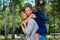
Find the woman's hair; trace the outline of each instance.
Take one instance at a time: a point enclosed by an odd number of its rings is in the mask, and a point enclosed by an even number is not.
[[[25,9],[21,9],[20,11],[19,9],[19,15],[21,12],[25,12]]]
[[[20,11],[19,9],[19,14],[21,14],[21,12],[23,12],[28,16],[25,11],[25,9],[21,9]],[[21,16],[22,15],[20,15],[20,16]]]

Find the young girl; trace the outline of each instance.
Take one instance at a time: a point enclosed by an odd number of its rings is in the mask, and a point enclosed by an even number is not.
[[[36,33],[35,36],[35,40],[46,40],[44,36],[44,31],[43,33],[44,30],[40,28],[39,28]],[[24,25],[26,26],[27,23],[29,19],[33,18],[33,19],[37,17],[33,14],[32,14],[28,17],[26,18],[28,19],[24,20]],[[43,31],[41,31],[41,30],[42,30]],[[41,36],[40,34],[41,33]]]
[[[29,18],[33,18],[37,23],[39,27],[40,28],[36,31],[35,38],[37,40],[40,40],[42,38],[43,35],[44,36],[44,34],[45,36],[46,30],[45,21],[47,20],[45,16],[41,14],[43,13],[39,12],[35,12],[35,14],[30,6],[27,6],[25,9],[26,14],[29,16],[24,23],[25,23],[26,26],[27,21],[28,23]],[[45,40],[45,38],[43,37],[43,38],[43,40]],[[40,39],[39,39],[39,38],[40,38]]]

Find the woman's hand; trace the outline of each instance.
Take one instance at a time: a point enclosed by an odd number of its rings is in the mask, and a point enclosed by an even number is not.
[[[21,24],[22,27],[26,28],[26,24],[27,24],[25,20],[21,23]]]
[[[25,28],[26,28],[26,25],[27,23],[25,19],[22,23]]]
[[[22,30],[26,30],[25,29],[23,21],[21,24]]]

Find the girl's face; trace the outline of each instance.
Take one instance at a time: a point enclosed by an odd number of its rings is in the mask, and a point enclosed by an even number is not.
[[[27,15],[29,16],[32,12],[31,8],[29,7],[28,6],[25,10]]]
[[[27,17],[27,16],[25,12],[21,12],[21,14],[22,18],[26,19]]]

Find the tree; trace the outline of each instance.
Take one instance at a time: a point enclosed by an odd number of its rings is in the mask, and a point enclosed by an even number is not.
[[[59,22],[60,18],[59,19],[60,15],[59,12],[60,14],[59,9],[60,11],[60,4],[59,6],[60,0],[49,0],[48,4],[47,2],[45,6],[46,12],[45,10],[46,15],[49,19],[50,20],[49,24],[50,28],[49,26],[50,30],[50,33],[54,32],[52,33],[57,32],[58,32],[59,28],[60,20]]]
[[[45,9],[45,0],[35,0],[35,4],[36,10],[39,10],[42,11],[44,14],[45,12],[44,13]]]
[[[17,0],[19,1],[13,0],[14,1],[16,5],[15,4],[16,9],[16,13],[15,18],[16,16],[15,21],[15,28],[19,28],[20,26],[20,24],[22,20],[21,19],[23,18],[20,17],[19,10],[21,10],[21,8],[22,8],[24,4],[24,0]],[[8,25],[6,25],[8,28],[9,31],[11,27],[12,29],[12,12],[10,11],[10,7],[12,7],[12,5],[10,6],[6,6],[5,8],[5,5],[3,9],[7,9],[5,10],[6,14],[6,24]],[[1,31],[5,28],[3,27],[4,25],[4,10],[0,10],[0,31]],[[12,0],[9,4],[9,5],[12,4]],[[4,0],[2,0],[2,1],[3,1]],[[3,5],[3,4],[2,3],[2,5]]]

